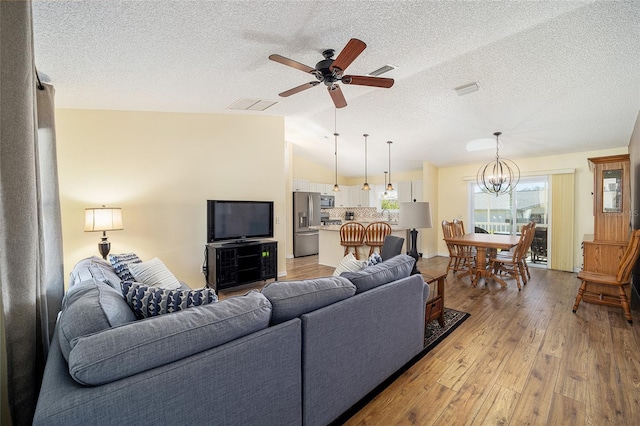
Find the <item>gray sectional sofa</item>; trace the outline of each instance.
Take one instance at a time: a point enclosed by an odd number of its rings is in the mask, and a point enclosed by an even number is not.
[[[74,269],[50,349],[33,425],[119,425],[135,423],[155,424],[258,425],[324,425],[332,422],[415,356],[423,350],[425,304],[430,290],[419,275],[409,276],[415,260],[407,255],[400,255],[374,266],[340,276],[301,281],[279,281],[266,285],[261,292],[253,291],[217,302],[143,319],[136,319],[120,288],[120,280],[108,263],[96,257],[80,261]]]

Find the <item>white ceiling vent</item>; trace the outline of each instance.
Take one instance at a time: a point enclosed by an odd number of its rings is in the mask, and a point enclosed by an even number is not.
[[[227,109],[240,110],[263,111],[277,103],[277,101],[273,101],[257,99],[242,98],[237,101],[231,105],[227,107]]]
[[[373,71],[368,74],[370,76],[378,76],[393,70],[397,68],[397,66],[389,64],[387,64]]]
[[[458,95],[458,96],[462,96],[468,94],[478,91],[479,91],[479,86],[477,82],[473,82],[465,85],[454,88],[454,89]]]

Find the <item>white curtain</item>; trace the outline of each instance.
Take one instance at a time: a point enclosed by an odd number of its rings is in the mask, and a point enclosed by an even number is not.
[[[37,87],[34,66],[31,2],[27,1],[0,1],[0,273],[1,347],[3,387],[0,391],[4,409],[1,420],[16,425],[30,425],[35,408],[50,338],[63,294],[62,249],[54,122],[53,87],[48,85]]]

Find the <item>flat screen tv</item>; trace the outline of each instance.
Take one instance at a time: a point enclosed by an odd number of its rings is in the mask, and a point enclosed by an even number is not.
[[[207,239],[208,243],[222,241],[242,241],[247,239],[268,238],[273,238],[274,206],[273,201],[246,201],[224,200],[207,200]]]

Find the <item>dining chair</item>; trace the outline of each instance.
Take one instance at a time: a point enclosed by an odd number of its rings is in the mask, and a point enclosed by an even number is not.
[[[463,272],[457,276],[461,278],[472,274],[474,266],[474,254],[470,247],[457,245],[452,243],[446,242],[450,258],[446,270],[447,275],[450,269],[454,274],[457,272]],[[445,240],[456,236],[454,223],[443,219],[442,223],[443,235]]]
[[[340,244],[345,247],[344,253],[345,257],[353,246],[354,250],[355,259],[359,259],[358,251],[358,247],[363,246],[364,242],[365,232],[365,228],[362,224],[355,222],[347,222],[341,226],[340,231]]]
[[[582,280],[573,308],[575,314],[580,303],[583,299],[588,302],[598,304],[617,307],[621,307],[629,324],[633,324],[630,308],[630,303],[626,295],[624,287],[630,284],[631,274],[640,253],[640,229],[633,231],[626,249],[618,265],[616,275],[603,274],[594,272],[582,271],[578,273],[578,279]],[[609,287],[613,289],[617,289],[617,295],[603,292],[603,288]]]
[[[531,243],[535,225],[535,222],[531,222],[522,226],[518,244],[510,251],[494,255],[489,260],[490,267],[496,275],[501,274],[505,274],[515,279],[519,290],[521,290],[521,283],[526,284],[528,280],[527,278],[528,270],[525,259]]]
[[[463,221],[458,219],[454,219],[453,221],[454,233],[456,236],[461,236],[465,234],[465,230]]]
[[[380,251],[383,245],[385,237],[391,234],[392,230],[391,226],[386,222],[373,222],[368,225],[365,230],[365,237],[364,244],[370,246],[369,255],[370,257],[377,247]]]

